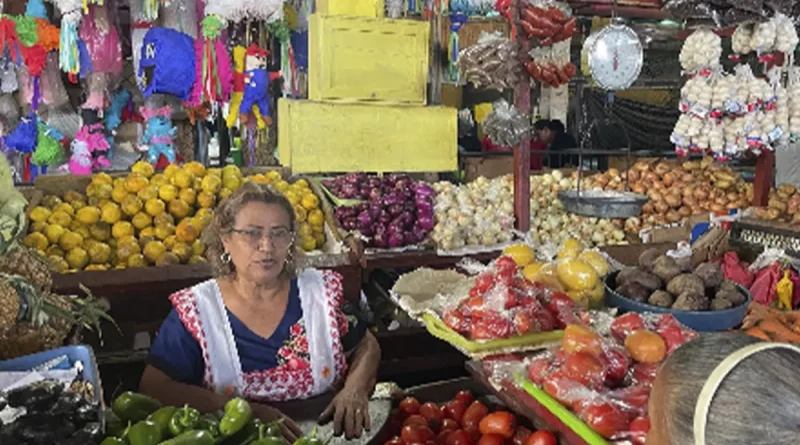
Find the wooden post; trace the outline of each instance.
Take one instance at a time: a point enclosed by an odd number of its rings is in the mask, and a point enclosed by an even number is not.
[[[530,228],[530,135],[526,133],[519,146],[514,149],[514,204],[517,230],[527,233]],[[522,0],[514,0],[511,10],[512,33],[519,45],[519,63],[522,67],[529,57],[530,41],[527,36],[518,26],[522,9],[526,6],[526,2]],[[523,70],[515,95],[515,104],[518,111],[524,115],[529,116],[531,111],[531,97],[530,80]]]
[[[770,150],[765,150],[758,156],[756,163],[754,186],[754,197],[752,206],[763,207],[768,205],[769,193],[774,181],[775,169],[775,152]]]

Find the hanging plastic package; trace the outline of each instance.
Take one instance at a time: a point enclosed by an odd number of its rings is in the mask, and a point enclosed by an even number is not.
[[[61,70],[70,74],[74,77],[80,73],[80,57],[78,28],[82,18],[81,10],[83,5],[81,0],[54,0],[53,2],[61,13],[62,17],[61,22],[61,30],[59,51],[60,59],[60,66]]]
[[[165,2],[160,13],[160,24],[162,27],[174,29],[184,33],[188,35],[194,39],[198,38],[198,9],[195,0],[173,0]]]
[[[122,57],[120,41],[116,27],[110,21],[107,8],[93,5],[88,8],[88,13],[84,17],[79,30],[79,37],[83,42],[92,61],[92,72],[119,75],[122,71]]]
[[[175,96],[179,99],[185,101],[190,98],[191,91],[196,79],[195,54],[193,40],[187,35],[168,28],[154,28],[149,30],[145,36],[141,50],[140,64],[138,68],[138,76],[141,83],[140,87],[146,99],[155,94],[167,94]]]

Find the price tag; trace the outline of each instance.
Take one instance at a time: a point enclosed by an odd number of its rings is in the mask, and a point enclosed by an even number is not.
[[[742,109],[743,109],[742,105],[737,101],[726,101],[725,104],[725,111],[729,114],[738,114],[742,113]]]
[[[687,101],[681,101],[679,104],[679,110],[683,113],[687,113],[691,107],[691,102]]]
[[[760,137],[747,137],[747,145],[752,148],[759,147],[762,145],[762,141]]]
[[[670,136],[670,141],[677,146],[686,147],[688,144],[685,139],[681,136],[674,133]]]
[[[777,140],[783,135],[783,131],[781,127],[776,126],[772,131],[770,131],[768,135],[770,142],[773,142]]]
[[[691,108],[689,112],[691,114],[701,119],[705,119],[708,116],[709,110],[705,107],[699,104],[694,104]]]

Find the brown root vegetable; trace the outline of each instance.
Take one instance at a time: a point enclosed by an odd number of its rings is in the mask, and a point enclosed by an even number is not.
[[[645,271],[639,271],[630,276],[628,282],[636,282],[640,284],[651,291],[662,289],[664,284],[657,276],[649,272]]]
[[[661,255],[655,262],[653,268],[653,273],[660,278],[663,282],[668,283],[675,277],[682,273],[681,269],[673,258],[666,255]]]
[[[653,267],[656,260],[660,257],[663,252],[658,249],[652,248],[644,251],[640,256],[638,260],[638,263],[641,268],[648,270],[652,270]]]
[[[648,299],[648,303],[652,305],[667,308],[671,307],[674,303],[675,299],[671,294],[662,290],[658,290],[652,293]]]
[[[624,284],[616,289],[617,293],[637,302],[646,302],[651,291],[639,283],[634,281],[629,281]]]
[[[713,288],[715,289],[720,286],[724,278],[724,275],[720,265],[716,263],[707,262],[702,264],[701,264],[695,269],[694,274],[701,278],[706,288]]]
[[[735,306],[732,302],[724,298],[716,298],[711,301],[710,308],[712,311],[729,309]]]
[[[731,302],[732,306],[740,306],[746,302],[746,296],[741,292],[737,290],[735,291],[721,290],[715,295],[715,299],[723,299]]]
[[[666,290],[673,295],[681,295],[688,292],[699,295],[705,295],[705,286],[701,278],[692,274],[685,273],[677,276],[670,280],[667,286]]]
[[[616,277],[616,281],[615,283],[617,287],[622,285],[629,281],[630,277],[637,272],[643,270],[637,267],[626,267],[620,271]]]
[[[734,292],[739,293],[739,288],[737,283],[731,280],[725,279],[724,279],[720,285],[719,290],[720,292],[725,291]]]
[[[693,293],[695,292],[687,291],[689,292],[684,292],[679,295],[672,306],[673,309],[692,311],[707,311],[709,307],[709,302],[707,298],[701,294]]]

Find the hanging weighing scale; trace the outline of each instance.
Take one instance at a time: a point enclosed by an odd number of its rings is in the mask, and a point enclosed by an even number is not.
[[[609,94],[607,105],[613,104],[613,91],[626,89],[634,83],[640,74],[643,63],[643,48],[637,34],[629,27],[612,19],[612,23],[588,38],[585,45],[588,56],[589,71],[595,83]],[[640,215],[642,207],[648,200],[647,196],[630,192],[581,190],[582,170],[582,154],[586,138],[581,138],[579,155],[578,181],[576,190],[562,191],[558,196],[567,212],[587,216],[609,218],[628,218]],[[624,127],[620,124],[628,142],[627,171],[630,167],[630,142]],[[589,132],[599,124],[596,119],[589,127]],[[615,0],[612,12],[617,7]],[[626,191],[628,186],[626,177]]]

